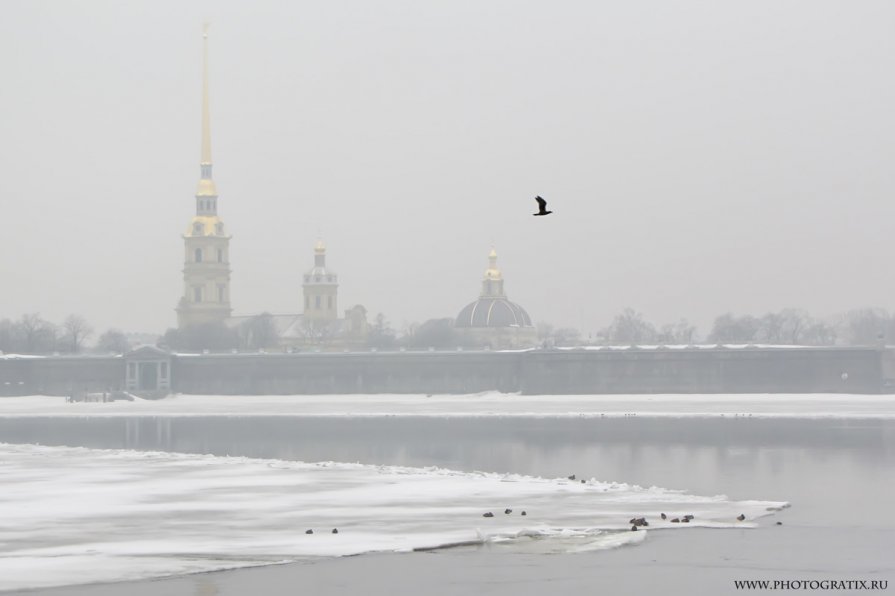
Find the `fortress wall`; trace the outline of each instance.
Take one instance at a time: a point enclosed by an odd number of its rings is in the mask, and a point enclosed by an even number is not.
[[[521,392],[528,394],[562,393],[571,394],[649,393],[880,393],[883,386],[882,351],[874,348],[717,348],[713,349],[605,350],[537,351],[526,354]]]
[[[173,369],[175,390],[184,393],[207,394],[312,394],[353,393],[467,393],[498,390],[508,392],[519,391],[519,361],[517,353],[428,352],[384,353],[351,353],[220,355],[180,356],[176,358]]]
[[[390,352],[173,355],[172,364],[173,392],[193,394],[282,394],[473,393],[487,391],[518,392],[531,394],[688,393],[878,393],[892,390],[895,373],[895,352],[873,348],[717,348],[709,349],[607,350],[536,350],[520,352]],[[126,361],[121,357],[84,357],[0,358],[0,396],[38,394],[67,395],[73,390],[99,391],[123,387]]]
[[[69,395],[73,392],[115,390],[123,387],[125,375],[125,360],[119,356],[100,357],[88,356],[60,356],[31,358],[0,357],[0,395]]]

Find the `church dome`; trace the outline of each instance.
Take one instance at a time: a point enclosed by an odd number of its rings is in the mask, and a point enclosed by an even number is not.
[[[529,315],[521,306],[502,297],[481,297],[477,300],[469,304],[462,309],[455,320],[455,327],[461,328],[472,327],[531,327],[532,323]]]
[[[455,321],[455,327],[466,328],[532,327],[532,323],[528,314],[521,306],[508,300],[504,290],[504,282],[502,274],[497,265],[497,252],[492,248],[489,257],[489,265],[484,274],[482,281],[482,288],[479,299],[469,304],[461,310]]]

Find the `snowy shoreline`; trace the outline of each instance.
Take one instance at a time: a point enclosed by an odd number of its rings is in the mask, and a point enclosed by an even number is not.
[[[895,395],[807,394],[801,395],[769,394],[530,396],[514,394],[486,393],[470,395],[341,395],[237,396],[174,395],[162,400],[136,400],[132,402],[94,403],[67,403],[63,397],[52,396],[0,397],[0,417],[115,417],[146,416],[155,417],[222,416],[295,416],[372,417],[395,416],[476,417],[699,417],[858,418],[895,419]]]

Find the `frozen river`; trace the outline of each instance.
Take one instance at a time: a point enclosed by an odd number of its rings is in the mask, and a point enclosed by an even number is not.
[[[501,409],[502,398],[488,396],[472,407],[468,398],[437,405],[421,396],[377,403],[375,398],[344,399],[327,409],[314,400],[266,398],[251,413],[242,399],[203,413],[204,398],[154,404],[93,404],[50,404],[45,397],[34,400],[31,413],[21,401],[9,402],[0,418],[0,442],[217,455],[196,484],[183,483],[171,504],[212,490],[232,490],[232,480],[217,484],[222,478],[243,478],[260,460],[358,462],[365,465],[338,469],[350,486],[365,487],[366,494],[355,493],[354,518],[339,510],[334,515],[361,529],[369,521],[358,503],[382,505],[382,493],[369,487],[413,477],[407,486],[424,510],[439,508],[439,523],[432,525],[428,514],[402,537],[458,530],[447,542],[465,542],[466,532],[481,532],[480,510],[488,506],[472,494],[503,504],[527,495],[540,513],[550,513],[536,521],[507,515],[482,544],[433,554],[377,555],[206,575],[128,586],[130,592],[165,584],[171,594],[240,593],[246,581],[258,583],[265,593],[287,593],[297,586],[319,593],[352,593],[360,590],[419,589],[425,575],[431,593],[458,594],[487,584],[493,593],[521,594],[529,584],[547,581],[566,587],[607,590],[635,569],[642,587],[673,594],[709,587],[714,593],[733,592],[733,578],[811,578],[894,579],[895,524],[887,513],[895,486],[895,422],[890,398],[837,396],[813,407],[800,399],[769,403],[766,398],[746,398],[670,401],[644,396],[627,401],[549,401],[542,412],[521,401]],[[655,522],[628,548],[582,553],[577,551],[614,546],[616,523],[630,512],[654,516],[663,508],[693,507],[702,502],[701,526],[667,533]],[[295,481],[324,488],[329,480],[299,466],[289,475],[279,468],[263,482],[263,494],[252,497],[243,484],[238,493],[260,507],[235,511],[239,527],[284,514],[265,500]],[[78,450],[65,454],[90,470],[128,469],[128,452],[103,452],[100,458]],[[184,460],[146,453],[143,457],[144,489],[164,480]],[[3,461],[20,463],[20,472],[39,467],[25,460],[40,453],[7,445]],[[240,534],[234,536],[231,556],[256,556],[263,531],[242,537],[252,548],[238,549]],[[112,594],[110,585],[46,590],[46,594]],[[300,550],[304,534],[271,555],[327,554]],[[544,540],[527,535],[538,524],[564,535]],[[57,481],[76,486],[83,474],[56,471]],[[454,470],[446,478],[416,470],[427,465]],[[760,518],[759,510],[784,502],[793,506]],[[739,530],[730,518],[742,508],[750,519]],[[206,527],[198,531],[212,545],[222,540]],[[589,480],[584,486],[564,479],[570,473]],[[597,501],[614,490],[613,504]],[[522,532],[526,539],[502,540]],[[302,529],[308,520],[289,520]],[[667,415],[677,406],[684,416]],[[714,532],[705,526],[734,528]],[[104,457],[113,467],[95,463]],[[468,581],[456,583],[460,571]]]

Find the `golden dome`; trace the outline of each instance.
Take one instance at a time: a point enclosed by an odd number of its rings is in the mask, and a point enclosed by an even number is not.
[[[318,239],[314,246],[314,249],[316,253],[321,253],[325,252],[325,245],[322,239]]]
[[[217,216],[194,216],[184,236],[224,236],[224,226],[222,220]]]
[[[197,191],[195,196],[204,196],[217,197],[218,195],[215,185],[213,180],[204,178],[201,178],[199,182]]]

